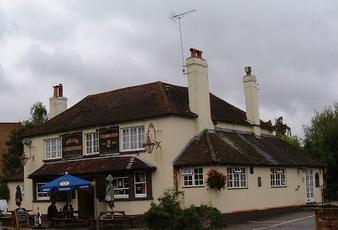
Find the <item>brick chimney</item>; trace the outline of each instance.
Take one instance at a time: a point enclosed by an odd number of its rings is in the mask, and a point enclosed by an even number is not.
[[[202,51],[196,49],[190,48],[191,57],[187,58],[186,63],[188,83],[189,104],[190,110],[198,115],[196,126],[197,132],[199,132],[205,129],[209,129],[214,128],[211,118],[210,105],[209,87],[208,78],[208,66],[207,61],[202,58]]]
[[[258,96],[258,92],[257,81],[255,76],[251,74],[252,70],[251,66],[247,66],[246,68],[245,66],[245,71],[246,75],[243,78],[244,92],[245,96],[246,112],[246,117],[249,123],[250,122],[253,126],[253,131],[256,136],[260,136],[261,134],[260,124],[259,113]]]
[[[53,86],[53,96],[49,98],[50,105],[50,109],[49,118],[50,119],[65,111],[67,108],[67,98],[65,97],[63,97],[63,88],[62,84],[58,84],[60,85]]]

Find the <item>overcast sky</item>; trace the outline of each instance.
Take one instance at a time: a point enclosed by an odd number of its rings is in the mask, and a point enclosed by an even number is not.
[[[159,81],[186,86],[187,82],[181,73],[181,61],[178,24],[168,19],[172,11],[179,13],[191,9],[197,10],[182,19],[183,41],[186,58],[191,47],[203,50],[203,54],[209,65],[210,91],[239,108],[244,109],[244,98],[242,80],[245,65],[251,65],[259,83],[259,94],[261,119],[268,120],[283,116],[285,122],[291,126],[293,133],[302,136],[302,126],[308,124],[315,111],[338,100],[338,0],[260,0],[184,1],[180,0],[162,1],[130,1],[97,0],[59,1],[0,0],[0,122],[21,121],[29,118],[29,109],[36,101],[41,101],[49,108],[48,98],[52,95],[52,86],[62,82],[64,86],[64,93],[70,107],[87,95],[154,81]]]

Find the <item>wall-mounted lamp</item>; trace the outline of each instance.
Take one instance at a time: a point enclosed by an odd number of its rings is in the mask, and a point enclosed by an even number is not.
[[[160,144],[161,142],[156,140],[156,131],[154,126],[153,123],[151,123],[148,125],[148,129],[146,135],[146,139],[144,143],[143,144],[144,149],[145,147],[146,152],[151,153],[152,153],[153,150],[155,146],[157,148],[155,149],[161,148]]]

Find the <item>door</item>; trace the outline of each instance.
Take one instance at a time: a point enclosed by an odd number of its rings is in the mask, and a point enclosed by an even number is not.
[[[78,204],[79,216],[84,217],[82,218],[94,217],[94,199],[93,188],[87,188],[89,189],[78,190]]]
[[[313,169],[307,169],[306,172],[306,203],[311,203],[315,202],[315,197],[314,182]]]

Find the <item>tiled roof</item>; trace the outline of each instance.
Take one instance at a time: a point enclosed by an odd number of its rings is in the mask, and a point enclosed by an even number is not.
[[[29,178],[38,178],[54,176],[62,176],[66,172],[67,172],[73,175],[79,175],[92,174],[106,172],[132,170],[130,171],[139,170],[154,170],[156,167],[138,157],[131,155],[125,155],[123,156],[117,156],[101,157],[89,158],[73,160],[52,162],[48,162],[35,171],[29,175]]]
[[[24,172],[23,168],[18,169],[14,174],[13,172],[13,174],[6,177],[5,180],[5,181],[9,182],[24,181]]]
[[[72,107],[38,127],[28,132],[23,136],[34,136],[68,131],[88,127],[93,127],[115,123],[136,120],[141,120],[156,117],[172,115],[193,118],[198,116],[189,110],[188,91],[186,87],[177,86],[161,82],[152,83],[125,88],[103,93],[88,96]],[[219,121],[242,125],[251,126],[246,120],[245,112],[233,106],[210,93],[211,111],[213,121]],[[268,123],[262,122],[261,126],[265,128],[269,128]]]
[[[324,165],[315,160],[305,153],[289,144],[274,136],[269,136],[265,135],[260,138],[255,137],[253,134],[248,134],[231,131],[217,130],[205,130],[195,137],[190,142],[174,162],[175,167],[184,166],[211,165],[246,165],[269,166],[288,166],[292,167],[313,166],[323,167]]]

